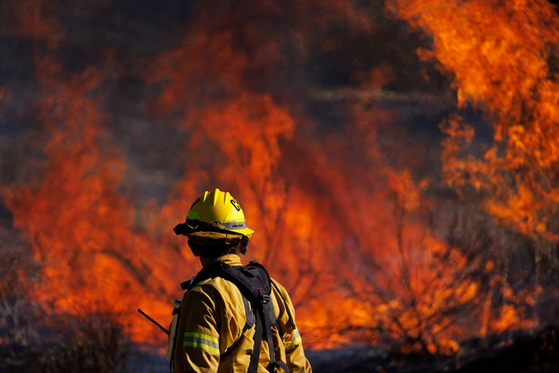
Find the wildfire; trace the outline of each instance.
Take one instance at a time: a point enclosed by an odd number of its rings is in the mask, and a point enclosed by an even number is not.
[[[444,1],[393,1],[398,15],[409,20],[413,26],[423,28],[434,37],[432,50],[420,50],[419,55],[425,59],[435,59],[454,75],[453,86],[457,92],[459,108],[471,106],[481,109],[494,126],[493,141],[481,155],[471,148],[475,131],[472,125],[465,124],[460,116],[453,117],[442,127],[447,135],[444,159],[448,182],[459,187],[467,183],[490,193],[484,205],[495,217],[528,235],[541,235],[552,241],[558,238],[556,228],[550,217],[557,212],[559,186],[551,175],[557,174],[559,139],[556,127],[559,119],[557,107],[557,75],[550,66],[550,59],[556,58],[556,47],[559,40],[558,16],[554,7],[547,1]]]
[[[30,162],[28,176],[2,189],[2,201],[13,216],[13,226],[25,234],[41,267],[41,280],[32,294],[39,302],[54,305],[53,311],[77,315],[94,310],[113,313],[136,341],[164,345],[164,336],[134,312],[139,307],[164,324],[169,321],[173,300],[181,297],[178,284],[199,271],[199,264],[190,255],[183,239],[172,234],[172,227],[184,218],[188,208],[199,192],[216,186],[231,191],[242,204],[250,225],[256,232],[249,246],[249,259],[258,259],[287,287],[297,307],[297,319],[309,348],[334,348],[346,344],[398,341],[404,350],[446,354],[457,352],[461,339],[534,325],[532,288],[513,289],[492,260],[478,257],[443,239],[436,227],[428,225],[434,197],[427,195],[434,181],[381,146],[387,132],[398,125],[399,115],[374,104],[375,95],[364,95],[332,108],[332,124],[322,125],[311,94],[301,88],[290,92],[282,80],[301,85],[285,65],[288,58],[304,63],[318,63],[309,56],[315,47],[328,56],[343,48],[343,35],[329,35],[329,27],[373,35],[377,30],[371,17],[364,16],[357,5],[310,1],[295,2],[308,23],[290,18],[291,10],[269,1],[210,12],[202,3],[192,8],[195,15],[182,42],[143,62],[147,94],[141,97],[149,118],[184,141],[177,154],[167,155],[178,171],[163,199],[140,202],[128,182],[131,159],[111,128],[120,125],[111,113],[107,91],[118,73],[113,52],[104,53],[101,65],[71,72],[57,58],[58,47],[66,35],[59,23],[40,12],[13,5],[3,11],[19,14],[12,34],[35,41],[35,54],[48,50],[34,61],[37,92],[32,104],[37,130],[27,157]],[[557,178],[558,153],[556,75],[548,65],[559,37],[556,12],[544,1],[395,1],[387,2],[396,14],[432,35],[433,49],[418,51],[423,60],[435,60],[453,75],[452,85],[458,96],[457,113],[443,121],[443,169],[448,184],[459,189],[469,184],[488,193],[485,210],[524,233],[554,240],[559,232],[551,221],[559,201]],[[481,155],[467,152],[479,133],[464,121],[459,110],[470,106],[482,110],[495,129],[490,146]],[[347,78],[358,89],[377,92],[396,78],[389,65],[384,64]],[[305,39],[310,28],[326,41],[320,48]],[[286,32],[269,31],[266,21],[281,19]],[[492,301],[493,292],[503,295],[502,304]],[[7,100],[9,89],[1,88],[0,100]],[[52,39],[41,39],[52,29]]]

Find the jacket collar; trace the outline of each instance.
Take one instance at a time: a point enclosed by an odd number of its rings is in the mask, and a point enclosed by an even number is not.
[[[230,266],[233,266],[242,265],[241,259],[239,255],[235,254],[225,254],[227,255],[220,256],[210,263],[210,265],[216,262],[221,261]]]

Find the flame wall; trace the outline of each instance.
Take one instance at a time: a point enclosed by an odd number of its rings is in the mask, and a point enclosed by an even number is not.
[[[159,320],[168,320],[171,301],[182,296],[177,284],[195,274],[200,266],[187,250],[184,238],[173,236],[172,227],[183,219],[190,204],[202,191],[217,187],[230,191],[241,203],[255,232],[247,255],[260,261],[289,289],[298,310],[298,319],[309,347],[334,347],[353,341],[373,343],[401,338],[431,352],[455,351],[460,338],[533,324],[517,307],[495,307],[489,294],[506,282],[494,275],[491,259],[480,259],[443,239],[441,227],[430,223],[429,216],[441,198],[438,182],[445,171],[452,182],[458,159],[436,126],[446,115],[471,103],[488,113],[487,126],[494,125],[496,143],[504,131],[520,130],[505,119],[515,115],[518,102],[545,116],[546,129],[552,127],[553,81],[540,54],[556,41],[556,29],[539,35],[557,17],[548,3],[501,5],[473,1],[438,7],[435,2],[388,2],[390,14],[382,1],[358,2],[285,1],[239,2],[164,2],[156,6],[148,2],[45,2],[31,0],[2,5],[4,51],[8,57],[2,69],[2,200],[10,216],[9,228],[22,232],[42,270],[33,295],[61,312],[79,313],[94,310],[113,312],[137,341],[162,343],[162,336],[133,312],[140,307]],[[486,47],[473,40],[481,55],[463,51],[473,28],[459,29],[455,18],[483,11],[512,29],[528,19],[531,28],[519,32],[533,37],[508,47],[503,36],[491,28],[482,35],[498,35]],[[495,83],[483,81],[524,51],[521,46],[529,46],[535,70],[528,80],[520,66]],[[414,53],[429,43],[417,35],[408,35],[407,23],[393,17],[397,14],[432,34],[433,53]],[[546,167],[556,167],[554,142],[547,143],[536,158]],[[498,162],[487,153],[488,164],[475,170],[488,179],[494,178]],[[550,135],[532,121],[523,130],[549,140]],[[535,81],[541,85],[538,104],[528,100]],[[497,94],[509,97],[517,87],[525,87],[504,106]],[[502,219],[506,213],[497,213],[490,199],[487,210]],[[541,219],[521,232],[538,230]],[[456,138],[452,125],[443,131]],[[520,155],[504,156],[513,164]],[[554,188],[547,196],[556,204]],[[477,301],[485,307],[472,313]]]

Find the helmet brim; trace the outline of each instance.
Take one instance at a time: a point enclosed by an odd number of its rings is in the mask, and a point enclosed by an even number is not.
[[[249,237],[250,239],[254,232],[255,231],[249,228],[243,228],[245,229],[233,230],[232,231],[232,232],[239,233]]]
[[[239,234],[244,235],[250,238],[255,231],[249,228],[244,228],[232,230],[228,230],[224,227],[218,224],[208,223],[197,221],[187,220],[187,222],[177,224],[174,229],[175,234],[189,236],[201,231],[213,231],[213,232],[226,234],[228,233]]]

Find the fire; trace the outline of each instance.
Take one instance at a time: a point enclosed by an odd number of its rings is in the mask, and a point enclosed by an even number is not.
[[[51,135],[43,150],[46,162],[37,169],[43,176],[23,185],[14,185],[3,192],[4,201],[14,216],[14,225],[26,231],[35,250],[36,260],[42,265],[44,277],[33,295],[38,301],[54,304],[57,312],[80,313],[98,311],[111,311],[129,323],[131,318],[121,315],[132,314],[138,306],[145,305],[160,315],[166,314],[165,293],[158,284],[164,265],[151,267],[147,265],[165,259],[165,255],[153,259],[146,236],[134,229],[136,212],[133,205],[117,191],[122,183],[125,166],[120,152],[115,147],[105,144],[110,140],[103,126],[107,118],[98,107],[101,99],[92,93],[104,77],[96,71],[88,70],[63,85],[47,73],[60,71],[58,66],[47,64],[38,67],[43,75],[43,82],[40,110],[44,127],[48,129]],[[146,333],[142,338],[148,338],[152,331],[138,324]],[[131,289],[148,294],[139,298]]]
[[[375,94],[356,95],[332,109],[332,123],[321,125],[312,88],[289,91],[284,85],[300,83],[284,65],[289,57],[301,64],[318,63],[309,56],[316,45],[305,38],[311,29],[324,39],[320,52],[330,56],[344,46],[343,36],[328,34],[332,25],[351,33],[375,34],[374,22],[356,5],[301,0],[294,5],[308,21],[303,23],[289,16],[293,11],[273,2],[220,8],[215,15],[201,5],[192,7],[195,14],[183,41],[144,62],[148,94],[142,97],[149,118],[184,142],[176,154],[164,154],[176,167],[165,197],[144,202],[133,191],[130,158],[112,127],[121,125],[112,115],[107,94],[120,70],[114,64],[115,53],[104,53],[101,65],[71,72],[57,60],[58,47],[67,35],[59,23],[36,10],[6,9],[17,14],[13,35],[30,39],[48,51],[34,60],[37,95],[32,102],[34,119],[39,125],[26,159],[30,159],[29,174],[2,190],[2,200],[13,216],[13,225],[25,235],[41,268],[41,280],[32,295],[40,302],[53,305],[53,311],[77,315],[94,310],[111,313],[124,325],[134,341],[164,345],[165,336],[135,313],[139,307],[164,324],[169,321],[172,301],[181,297],[178,283],[195,274],[201,266],[189,253],[183,237],[173,235],[172,227],[181,220],[199,192],[218,186],[240,200],[255,234],[249,245],[248,259],[259,259],[287,288],[297,308],[297,318],[307,346],[314,348],[335,348],[346,344],[397,341],[404,351],[453,354],[465,338],[534,325],[532,288],[513,290],[497,264],[446,241],[428,222],[435,202],[428,194],[434,180],[414,169],[398,151],[387,151],[380,146],[386,133],[398,125],[399,116],[374,104]],[[467,152],[478,132],[457,113],[444,121],[443,166],[447,183],[460,189],[468,183],[491,194],[484,205],[488,212],[525,233],[555,239],[556,233],[547,215],[554,214],[559,196],[555,179],[558,147],[555,83],[547,63],[557,39],[556,14],[544,2],[450,1],[391,1],[393,12],[433,34],[433,51],[420,50],[421,58],[437,61],[455,76],[451,86],[457,91],[459,110],[470,106],[481,109],[496,127],[491,146],[479,157]],[[378,92],[396,78],[390,66],[385,64],[347,78],[358,92]],[[282,18],[287,32],[269,31],[266,22]],[[0,101],[9,96],[9,88],[1,88]],[[492,301],[495,293],[502,294],[503,304]]]
[[[553,64],[559,39],[558,16],[555,8],[546,1],[457,1],[445,2],[420,0],[416,1],[392,1],[392,10],[400,17],[407,19],[413,27],[424,29],[433,38],[432,49],[417,51],[424,60],[436,60],[453,75],[452,85],[457,92],[458,110],[470,107],[482,110],[486,119],[493,124],[492,139],[481,151],[475,138],[481,129],[466,123],[459,111],[442,123],[441,129],[448,136],[443,143],[443,164],[447,184],[463,189],[467,184],[486,193],[484,208],[499,221],[536,240],[536,281],[545,279],[540,268],[542,257],[555,261],[554,254],[544,248],[557,241],[558,231],[553,221],[557,211],[559,185],[556,180],[558,160],[557,105],[557,76]],[[506,299],[494,322],[489,322],[485,314],[481,334],[485,334],[487,325],[498,331],[535,325],[534,317],[525,309],[536,303],[531,293],[513,294],[506,278],[498,275],[491,280],[491,286]],[[542,288],[537,288],[532,292],[537,295]]]
[[[489,192],[485,205],[487,210],[498,219],[528,235],[540,235],[554,242],[559,237],[551,218],[557,211],[559,186],[554,179],[559,159],[559,142],[556,127],[559,117],[557,109],[557,75],[550,64],[556,56],[556,46],[559,39],[558,16],[555,8],[548,1],[457,1],[445,2],[427,1],[394,2],[394,9],[400,17],[408,19],[413,26],[423,28],[434,37],[432,50],[419,50],[419,55],[425,59],[435,59],[454,75],[453,86],[457,91],[459,109],[470,106],[481,109],[494,126],[492,142],[479,156],[471,143],[475,132],[473,126],[464,123],[458,115],[450,118],[443,128],[447,135],[444,159],[449,184],[460,186],[469,184]]]
[[[45,8],[42,0],[24,0],[17,3],[9,3],[3,4],[2,9],[4,17],[10,27],[6,31],[18,37],[22,37],[36,42],[38,41],[45,42],[49,48],[56,48],[61,40],[65,35],[66,31],[54,17],[45,17],[43,14]]]

